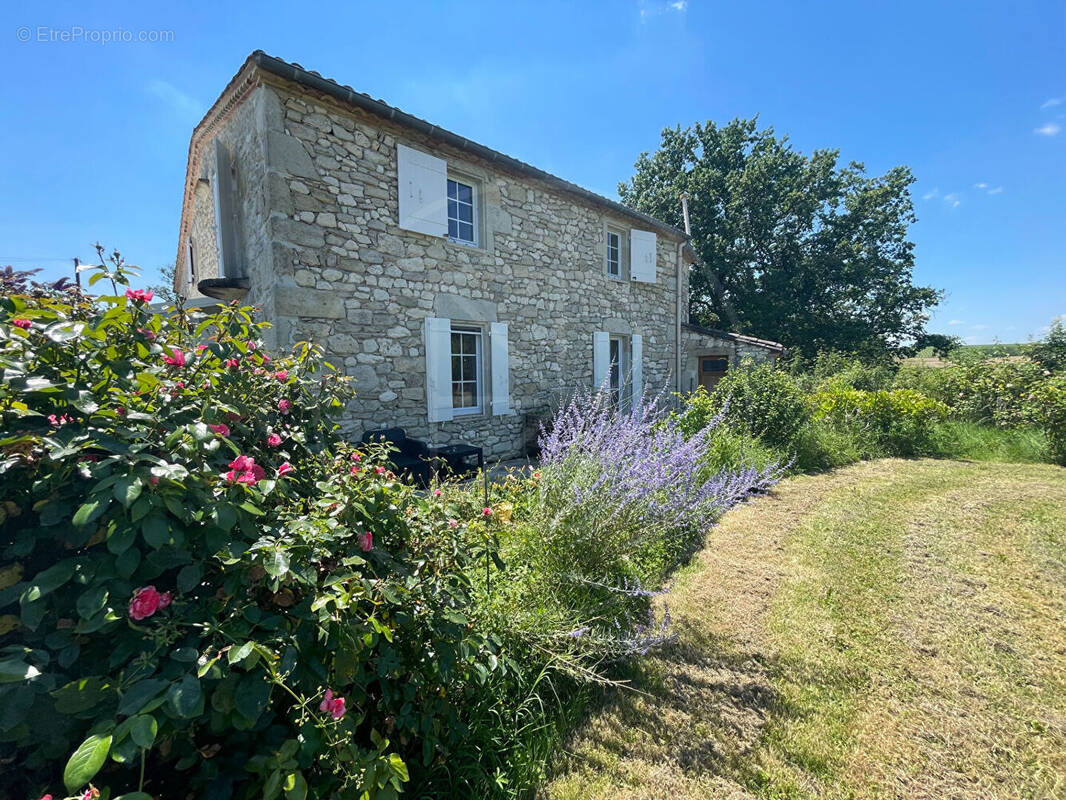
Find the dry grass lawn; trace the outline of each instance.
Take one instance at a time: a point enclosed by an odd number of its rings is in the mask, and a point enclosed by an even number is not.
[[[611,693],[575,736],[542,795],[553,800],[735,798],[1066,798],[1066,469],[1044,465],[885,460],[857,465],[832,474],[789,479],[770,496],[728,514],[667,598],[679,637],[677,644],[634,667],[631,690]]]

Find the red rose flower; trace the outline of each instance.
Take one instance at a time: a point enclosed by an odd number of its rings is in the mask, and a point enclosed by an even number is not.
[[[151,616],[158,610],[170,605],[172,598],[169,592],[160,594],[154,586],[147,586],[136,590],[134,596],[129,605],[129,616],[135,620],[142,620]]]

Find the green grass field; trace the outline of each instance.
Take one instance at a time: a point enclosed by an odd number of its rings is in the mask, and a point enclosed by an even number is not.
[[[1063,798],[1066,789],[1066,469],[1045,465],[886,460],[858,464],[829,474],[791,478],[769,496],[728,514],[666,598],[678,633],[677,643],[632,668],[629,690],[613,690],[573,737],[541,794],[556,800],[599,798],[774,798]]]

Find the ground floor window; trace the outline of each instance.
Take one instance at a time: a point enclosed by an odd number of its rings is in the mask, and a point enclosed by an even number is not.
[[[483,412],[484,402],[482,356],[482,347],[483,331],[475,326],[453,325],[451,329],[451,347],[452,403],[454,414],[474,414]]]
[[[619,336],[611,336],[609,340],[609,356],[610,360],[609,389],[615,404],[619,406],[629,397],[626,389],[629,383],[630,361],[630,349],[627,337]]]

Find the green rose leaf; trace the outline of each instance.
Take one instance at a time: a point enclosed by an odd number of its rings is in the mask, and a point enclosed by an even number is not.
[[[68,761],[64,769],[63,778],[67,791],[73,793],[78,789],[87,785],[104,764],[111,746],[112,739],[111,735],[102,736],[98,735],[91,735],[77,748]]]
[[[150,715],[139,715],[134,717],[130,729],[130,735],[133,741],[140,747],[146,749],[150,749],[154,743],[158,730],[158,725],[156,719]]]
[[[152,547],[157,549],[167,544],[171,540],[168,520],[162,516],[153,514],[144,519],[141,525],[142,532],[147,543]]]
[[[181,718],[191,718],[202,714],[204,709],[204,701],[199,681],[193,674],[186,674],[180,682],[171,685],[167,693],[167,702],[172,711]]]
[[[0,661],[0,683],[9,683],[32,679],[40,675],[40,671],[35,667],[28,664],[20,658],[16,657],[10,657]]]
[[[242,661],[250,655],[254,648],[254,641],[248,641],[238,647],[231,648],[228,653],[227,658],[229,664],[236,664]]]
[[[95,498],[81,505],[75,513],[72,520],[73,524],[77,527],[81,527],[86,525],[98,518],[106,511],[110,503],[110,499],[99,498]]]
[[[56,711],[62,714],[75,714],[89,709],[95,706],[107,696],[109,684],[105,678],[97,676],[91,676],[72,681],[51,693],[55,701]]]
[[[121,503],[128,509],[140,495],[143,489],[143,483],[139,478],[129,475],[118,477],[113,487],[113,497]]]
[[[284,550],[276,549],[266,557],[263,565],[266,572],[273,577],[281,577],[289,571],[290,563],[288,554]]]
[[[271,686],[258,674],[246,674],[241,679],[236,689],[234,698],[237,711],[249,721],[255,721],[265,708],[269,700]]]
[[[132,715],[143,709],[169,686],[169,681],[158,678],[141,680],[132,686],[123,696],[117,711],[118,715]]]

